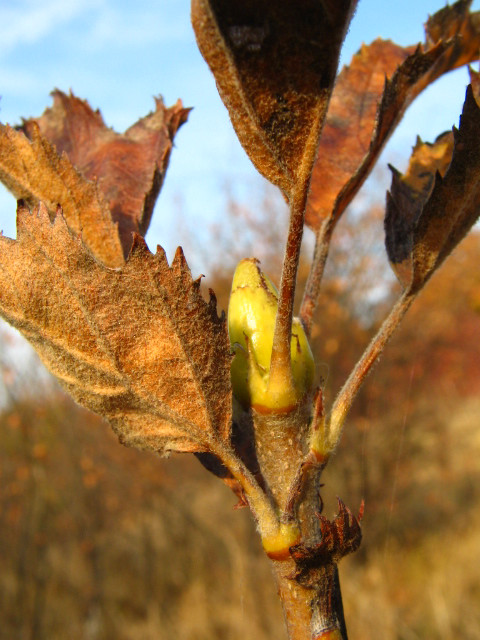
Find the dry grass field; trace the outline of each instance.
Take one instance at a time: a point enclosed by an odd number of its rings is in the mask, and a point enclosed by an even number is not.
[[[181,455],[166,459],[120,446],[108,426],[67,399],[33,362],[28,378],[11,364],[5,346],[0,354],[3,405],[0,411],[0,640],[230,640],[286,638],[281,611],[269,569],[247,510],[234,510],[235,497],[191,456]],[[340,563],[347,622],[352,640],[480,639],[480,318],[480,280],[477,265],[479,237],[475,233],[429,286],[370,377],[350,417],[341,446],[325,475],[324,497],[326,514],[334,514],[337,494],[354,510],[365,498],[364,539],[360,551]],[[315,338],[320,363],[329,362],[327,385],[333,389],[345,375],[371,330],[340,299],[322,307],[325,336],[336,329],[335,341]]]
[[[0,638],[5,640],[96,639],[234,640],[249,637],[260,640],[285,637],[281,612],[270,573],[247,510],[234,510],[235,498],[191,456],[178,456],[168,460],[119,446],[107,426],[54,391],[42,402],[21,402],[5,410],[0,417]],[[325,478],[326,510],[334,510],[332,487],[354,508],[363,489],[366,500],[363,549],[341,564],[346,614],[353,640],[480,638],[480,573],[477,560],[480,547],[480,464],[479,399],[471,397],[458,408],[442,402],[434,412],[427,406],[413,415],[401,438],[391,438],[392,423],[357,425],[356,437],[347,439]],[[442,456],[436,434],[440,435],[447,449]]]

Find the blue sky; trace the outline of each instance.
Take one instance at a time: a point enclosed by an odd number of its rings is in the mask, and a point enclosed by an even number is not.
[[[50,91],[56,87],[64,91],[72,89],[77,96],[87,99],[94,108],[100,108],[107,125],[121,131],[153,109],[153,95],[162,94],[168,106],[181,97],[185,105],[194,107],[188,122],[179,132],[169,171],[147,239],[151,248],[161,242],[170,256],[181,239],[182,224],[187,224],[195,230],[199,242],[207,242],[207,225],[221,221],[225,204],[224,185],[240,198],[260,202],[261,181],[236,139],[210,73],[197,50],[189,19],[189,0],[126,1],[118,0],[0,0],[0,121],[15,124],[23,117],[38,116],[51,104]],[[346,63],[361,44],[382,35],[404,45],[423,40],[423,21],[444,4],[433,0],[390,2],[383,0],[361,0],[345,44],[341,64]],[[382,162],[406,158],[418,132],[427,141],[458,122],[467,78],[466,71],[451,73],[428,90],[410,110],[384,153]],[[3,191],[0,195],[0,228],[8,235],[14,235],[15,202]],[[189,260],[195,274],[203,268],[192,255]],[[475,10],[480,10],[479,0],[472,4]],[[186,222],[179,222],[181,210]]]

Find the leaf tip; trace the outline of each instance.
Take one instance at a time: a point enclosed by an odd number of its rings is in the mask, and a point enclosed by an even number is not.
[[[209,300],[208,304],[211,309],[216,313],[217,307],[217,298],[215,293],[212,288],[209,288]]]
[[[188,269],[188,265],[183,251],[183,249],[180,245],[176,250],[171,266],[173,268],[177,268],[181,270]]]
[[[127,262],[131,262],[134,258],[139,257],[140,259],[145,256],[151,256],[150,250],[143,236],[135,232],[131,234],[132,238],[132,242],[128,254],[127,258]]]
[[[480,110],[472,83],[468,83],[466,90],[466,94],[464,110],[466,110],[467,107],[473,110],[477,115]]]
[[[166,253],[164,249],[161,245],[157,245],[155,255],[156,259],[162,262],[167,262],[167,260]]]
[[[392,165],[393,164],[388,163],[388,168],[390,171],[392,175],[392,183],[400,179],[402,174],[401,173],[397,168]]]
[[[16,214],[16,218],[17,238],[20,236],[24,223],[26,219],[31,213],[29,207],[24,199],[19,199],[17,202]]]
[[[200,288],[201,284],[201,281],[204,276],[204,274],[200,274],[196,279],[192,280],[192,287],[195,292],[198,292]]]
[[[417,151],[423,144],[423,141],[420,135],[417,134],[415,143],[413,147],[413,152]]]

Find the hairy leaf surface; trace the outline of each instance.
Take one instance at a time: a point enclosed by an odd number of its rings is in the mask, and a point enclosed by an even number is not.
[[[230,351],[225,319],[217,316],[214,294],[208,303],[201,297],[199,280],[194,282],[180,248],[170,268],[161,247],[153,256],[140,236],[136,236],[130,255],[122,268],[110,269],[97,261],[75,233],[71,232],[60,212],[51,223],[46,207],[42,205],[32,213],[22,204],[18,209],[17,241],[0,236],[0,312],[7,321],[21,331],[34,346],[44,363],[78,402],[107,418],[123,443],[157,451],[209,451],[213,442],[229,439],[231,418]]]
[[[51,219],[55,216],[58,205],[62,206],[64,216],[72,230],[82,234],[83,241],[97,258],[110,267],[120,266],[124,259],[117,226],[113,223],[110,212],[96,185],[82,177],[65,154],[60,157],[50,142],[42,136],[37,125],[33,122],[30,127],[31,141],[21,132],[0,124],[0,179],[16,198],[24,200],[32,207],[42,201],[47,208]]]

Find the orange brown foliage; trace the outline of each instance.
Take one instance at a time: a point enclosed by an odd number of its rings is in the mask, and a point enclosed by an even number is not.
[[[45,111],[41,117],[24,121],[20,129],[30,138],[38,136],[37,131],[56,148],[58,154],[66,153],[70,161],[86,179],[96,181],[97,187],[106,202],[114,223],[118,223],[120,239],[126,256],[130,248],[133,232],[144,236],[149,226],[155,203],[163,182],[168,165],[175,135],[180,126],[186,122],[190,109],[183,108],[181,101],[169,108],[165,107],[161,98],[155,98],[155,111],[141,119],[120,135],[106,126],[99,111],[94,111],[87,102],[55,89],[53,93],[53,106]]]
[[[378,40],[360,50],[340,73],[333,93],[312,175],[312,184],[306,216],[307,225],[316,230],[327,220],[336,221],[356,194],[378,157],[381,150],[400,120],[409,104],[430,84],[444,73],[477,59],[480,42],[480,27],[478,14],[469,12],[469,2],[459,2],[438,12],[428,20],[425,26],[426,43],[403,48],[389,41]]]

